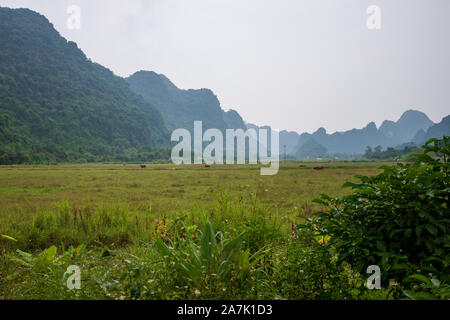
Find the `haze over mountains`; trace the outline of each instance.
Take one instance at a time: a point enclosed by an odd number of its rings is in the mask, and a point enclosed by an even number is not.
[[[421,130],[425,131],[434,124],[428,117],[425,113],[420,112],[412,110],[409,110],[403,114],[397,122],[387,120],[383,122],[379,129],[379,131],[392,140],[390,144],[395,143],[399,144],[407,142],[412,141],[417,132]]]
[[[378,130],[376,124],[371,122],[365,127],[361,129],[353,129],[348,131],[329,134],[322,127],[312,134],[304,133],[299,136],[295,149],[297,156],[299,152],[305,155],[301,148],[307,141],[312,140],[324,147],[329,154],[362,154],[367,146],[375,147],[380,145],[384,148],[391,147],[395,147],[401,144],[411,142],[418,131],[421,130],[426,131],[434,124],[423,112],[411,110],[405,112],[397,122],[385,120]]]
[[[237,112],[233,110],[226,112],[222,109],[219,100],[212,91],[208,89],[192,90],[182,90],[178,88],[164,75],[149,71],[139,71],[126,79],[133,91],[141,95],[147,100],[152,102],[162,114],[167,126],[171,131],[178,128],[184,128],[192,130],[194,121],[199,120],[203,120],[203,129],[216,128],[222,130],[229,128],[246,128],[246,124]]]
[[[0,164],[48,161],[95,161],[114,160],[149,161],[164,157],[157,149],[170,147],[170,132],[177,128],[191,129],[195,120],[203,120],[203,128],[232,129],[258,128],[243,120],[236,110],[224,111],[218,99],[210,89],[190,90],[180,90],[166,76],[149,71],[140,71],[125,79],[116,76],[108,69],[89,60],[76,44],[61,37],[45,17],[31,10],[0,8]],[[450,117],[446,117],[441,123],[435,124],[422,112],[409,110],[397,121],[385,121],[378,129],[372,121],[365,128],[329,134],[322,127],[312,134],[280,131],[280,153],[286,152],[296,158],[313,158],[336,154],[345,155],[362,154],[367,146],[393,147],[406,143],[415,142],[418,146],[431,137],[450,135]]]
[[[314,134],[280,131],[280,154],[284,153],[284,146],[289,157],[298,159],[323,157],[329,154],[338,154],[344,157],[357,154],[363,154],[367,146],[375,147],[380,145],[384,148],[399,146],[406,143],[414,142],[420,144],[421,132],[425,136],[428,129],[434,125],[425,113],[414,110],[407,110],[398,121],[385,120],[378,129],[372,121],[365,128],[327,134],[326,128],[320,128]],[[211,128],[226,129],[249,128],[253,129],[264,128],[269,129],[269,126],[259,127],[250,123],[246,124],[240,115],[234,110],[223,112],[219,101],[212,91],[208,89],[192,90],[182,90],[178,88],[164,75],[149,71],[140,71],[126,79],[131,89],[153,103],[162,114],[169,129],[186,128],[192,131],[194,120],[202,120],[204,129]]]
[[[419,130],[414,137],[412,141],[415,145],[419,146],[424,144],[424,143],[430,139],[435,138],[439,138],[445,135],[446,136],[450,136],[450,116],[445,116],[447,117],[443,118],[441,122],[432,126],[427,130]]]

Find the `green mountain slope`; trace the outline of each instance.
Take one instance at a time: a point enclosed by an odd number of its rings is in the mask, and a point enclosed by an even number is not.
[[[45,17],[28,9],[16,9],[0,8],[0,163],[36,162],[49,160],[62,161],[74,161],[81,158],[90,159],[100,156],[111,156],[133,152],[142,147],[165,145],[169,137],[160,113],[150,104],[130,90],[128,84],[121,78],[116,76],[109,70],[87,59],[77,45],[62,38]]]
[[[241,128],[243,129],[247,127],[239,114],[233,110],[226,112],[221,108],[219,101],[212,91],[208,89],[192,90],[183,90],[178,88],[164,75],[149,71],[139,71],[126,79],[133,91],[141,95],[148,101],[155,105],[162,114],[166,123],[168,128],[172,130],[179,128],[184,128],[192,131],[194,121],[199,120],[203,120],[203,129],[214,128],[222,130],[229,128],[234,129]]]

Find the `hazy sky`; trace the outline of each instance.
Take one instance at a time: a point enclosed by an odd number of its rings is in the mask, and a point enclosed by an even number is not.
[[[379,126],[384,119],[397,120],[405,110],[413,108],[426,112],[435,123],[450,113],[450,0],[442,0],[228,0],[0,0],[1,6],[30,8],[45,15],[65,38],[76,42],[89,58],[104,65],[120,76],[127,76],[139,70],[151,70],[164,74],[181,88],[211,88],[218,97],[224,109],[235,108],[248,122],[301,132],[324,127],[330,132],[363,127],[373,119]],[[78,5],[81,9],[81,30],[71,30],[66,27],[68,5]],[[366,11],[371,4],[381,8],[381,30],[369,30],[365,24],[369,16]]]

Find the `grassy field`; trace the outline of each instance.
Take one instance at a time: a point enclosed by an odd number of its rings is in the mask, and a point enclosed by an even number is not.
[[[6,235],[15,239],[0,238],[0,299],[110,299],[201,299],[206,298],[269,299],[366,298],[357,285],[361,279],[348,267],[335,265],[333,258],[319,254],[312,249],[316,244],[305,245],[309,235],[299,236],[293,226],[299,222],[298,214],[308,214],[320,207],[310,202],[321,194],[342,195],[352,191],[341,187],[346,181],[355,181],[354,175],[373,175],[379,172],[380,163],[335,162],[326,164],[323,171],[313,170],[314,163],[304,163],[305,167],[299,167],[299,163],[285,163],[276,176],[260,176],[259,166],[214,166],[207,168],[198,166],[149,165],[145,170],[136,165],[110,165],[0,166],[0,235]],[[208,222],[223,236],[224,246],[217,245],[213,250],[220,250],[211,259],[219,259],[210,263],[197,275],[183,273],[183,261],[196,265],[190,259],[203,249],[201,242],[207,230]],[[219,261],[232,239],[237,239],[240,256],[234,257],[226,272],[210,267]],[[79,265],[82,271],[82,290],[69,290],[65,285],[65,271],[69,265]],[[310,268],[314,276],[304,278],[297,271]],[[161,242],[175,252],[165,254]],[[323,279],[314,279],[318,274],[331,282],[327,284]],[[301,281],[295,288],[290,287],[296,281]]]
[[[40,208],[52,208],[54,204],[62,200],[68,200],[75,206],[82,206],[89,202],[98,204],[119,201],[127,204],[134,209],[146,208],[151,205],[155,214],[170,214],[180,210],[189,209],[194,205],[204,206],[212,203],[217,193],[227,189],[234,198],[256,193],[259,200],[273,207],[289,211],[295,207],[306,205],[321,193],[335,194],[339,195],[345,192],[341,187],[344,182],[354,180],[354,175],[371,175],[379,172],[380,163],[328,163],[323,171],[313,171],[314,164],[308,164],[304,169],[295,163],[289,163],[281,167],[278,175],[266,177],[260,176],[259,166],[215,166],[208,168],[196,166],[153,165],[141,170],[138,165],[70,165],[48,166],[0,166],[0,209],[2,213],[27,210],[32,212]]]

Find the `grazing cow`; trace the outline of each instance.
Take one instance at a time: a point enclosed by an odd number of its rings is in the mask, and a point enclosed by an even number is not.
[[[146,167],[146,165],[140,165],[141,169],[145,169]]]
[[[299,168],[304,168],[308,166],[305,165],[299,165]]]
[[[211,166],[212,165],[205,164],[204,167],[206,168],[210,168]]]
[[[315,169],[313,170],[322,170],[326,167],[322,166],[318,166],[313,168]]]

